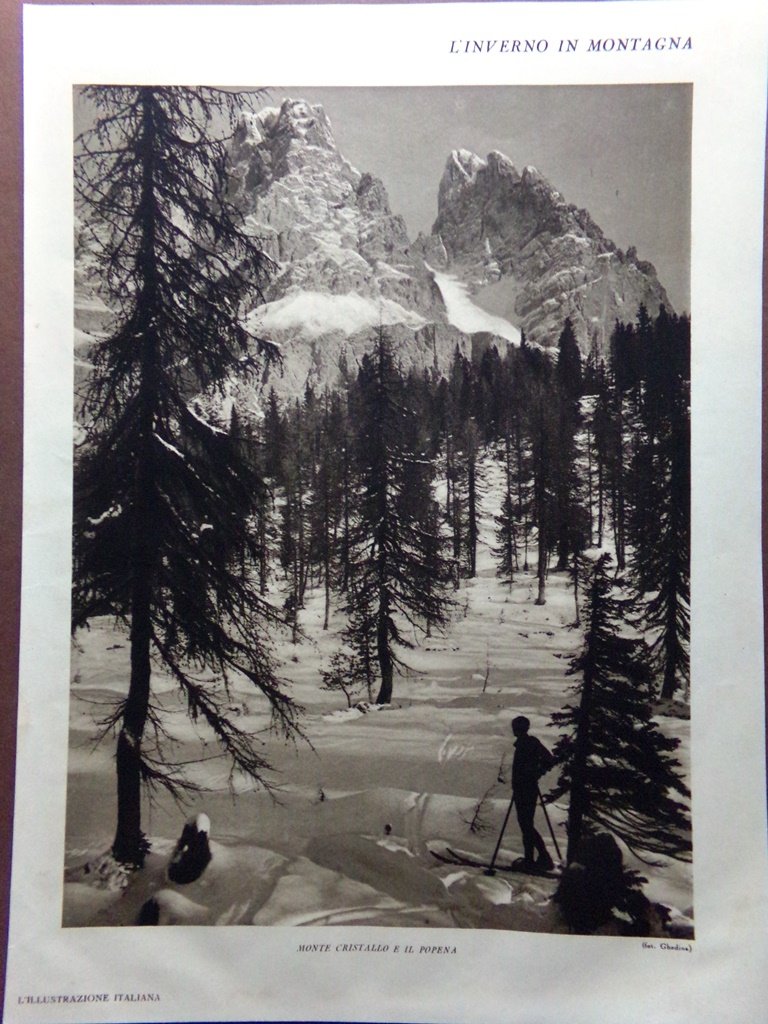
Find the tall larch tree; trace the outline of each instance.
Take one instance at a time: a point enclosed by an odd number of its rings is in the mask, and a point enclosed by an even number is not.
[[[566,318],[558,343],[558,359],[555,370],[557,393],[557,437],[555,468],[556,519],[557,539],[557,572],[571,567],[573,553],[584,547],[585,516],[577,450],[577,434],[582,422],[580,403],[582,391],[582,363],[576,336],[570,318]]]
[[[549,365],[534,352],[528,349],[528,363],[529,385],[525,427],[531,453],[532,492],[531,497],[531,518],[536,530],[537,554],[537,579],[538,583],[536,605],[546,604],[546,582],[550,552],[555,541],[557,532],[556,500],[558,419],[557,414],[557,392],[552,383]]]
[[[234,119],[244,97],[202,89],[145,86],[89,88],[83,96],[96,110],[94,127],[78,138],[76,201],[92,251],[98,286],[114,314],[106,335],[90,351],[91,370],[79,396],[84,438],[75,459],[73,627],[80,627],[99,614],[115,615],[130,627],[130,673],[127,693],[110,719],[117,730],[117,822],[112,851],[118,862],[140,867],[148,847],[141,825],[142,784],[161,785],[177,794],[185,779],[164,753],[163,726],[152,698],[153,664],[176,682],[191,718],[209,725],[235,768],[268,785],[268,763],[252,737],[227,717],[227,690],[232,676],[248,679],[265,700],[275,727],[288,736],[297,729],[297,708],[278,682],[268,636],[276,615],[242,568],[259,557],[247,523],[264,483],[236,440],[195,411],[194,396],[215,394],[231,373],[242,374],[271,355],[270,346],[247,332],[242,315],[254,302],[271,266],[225,198],[226,141],[215,127]]]

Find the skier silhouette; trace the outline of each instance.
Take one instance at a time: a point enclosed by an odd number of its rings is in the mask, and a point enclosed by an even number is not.
[[[554,758],[539,740],[529,734],[530,722],[524,715],[512,719],[511,727],[516,739],[512,770],[512,787],[518,822],[522,834],[524,853],[521,865],[526,870],[550,871],[554,864],[541,836],[534,826],[534,817],[539,790],[538,781],[554,764]],[[534,860],[534,850],[538,855]]]

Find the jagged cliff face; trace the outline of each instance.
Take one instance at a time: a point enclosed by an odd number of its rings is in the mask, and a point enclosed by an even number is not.
[[[463,149],[450,154],[439,188],[438,215],[430,238],[419,238],[418,247],[435,266],[451,271],[466,282],[477,303],[522,327],[530,340],[547,347],[556,344],[565,316],[571,317],[583,351],[587,352],[593,340],[605,345],[616,319],[633,319],[641,302],[655,315],[661,303],[671,306],[651,264],[639,261],[633,249],[625,253],[606,238],[587,212],[570,204],[532,167],[525,167],[521,174],[506,156],[492,151],[485,160]]]
[[[371,345],[374,330],[383,323],[404,365],[446,367],[458,340],[464,348],[468,340],[448,324],[440,292],[420,255],[413,255],[403,218],[392,214],[384,184],[369,173],[359,172],[338,152],[329,120],[321,107],[288,99],[280,107],[243,115],[230,152],[230,195],[244,213],[248,229],[261,240],[278,267],[265,292],[266,304],[254,310],[250,323],[285,349],[283,375],[271,380],[280,392],[299,393],[307,381],[319,386],[333,382],[342,352],[351,367]]]

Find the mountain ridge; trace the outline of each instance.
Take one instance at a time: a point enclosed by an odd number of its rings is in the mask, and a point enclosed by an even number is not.
[[[320,389],[337,381],[342,363],[352,369],[364,356],[378,327],[386,328],[402,368],[447,372],[457,347],[466,357],[495,343],[500,351],[519,342],[521,329],[532,344],[554,350],[566,316],[570,317],[584,355],[595,345],[605,351],[615,319],[633,320],[641,302],[655,316],[661,303],[672,308],[651,264],[640,261],[632,247],[624,253],[606,236],[588,212],[571,204],[530,164],[519,170],[508,156],[494,149],[484,159],[466,148],[449,152],[438,188],[438,213],[431,232],[410,240],[404,219],[392,210],[385,184],[370,171],[359,171],[338,149],[331,122],[321,105],[287,97],[278,105],[241,113],[228,152],[228,197],[242,214],[246,228],[274,261],[275,271],[258,296],[255,292],[245,304],[249,327],[283,349],[282,370],[269,369],[260,386],[273,386],[283,398],[301,395],[308,384]],[[89,274],[88,237],[78,232],[76,250],[76,319],[78,352],[86,370],[89,339],[109,328],[108,298]],[[261,399],[253,393],[246,403],[257,415]],[[236,391],[245,396],[248,386],[237,384]]]

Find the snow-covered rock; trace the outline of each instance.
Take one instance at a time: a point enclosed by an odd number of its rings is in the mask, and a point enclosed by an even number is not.
[[[548,347],[556,344],[566,316],[571,318],[582,349],[588,351],[593,341],[604,347],[616,319],[632,320],[642,302],[654,316],[662,303],[670,310],[669,301],[652,264],[639,260],[634,249],[623,252],[604,235],[587,211],[570,204],[534,167],[526,166],[520,173],[509,158],[495,150],[484,159],[465,150],[455,150],[448,158],[438,192],[438,214],[430,239],[420,237],[417,247],[438,270],[450,272],[466,284],[477,304],[524,329],[529,340]]]
[[[291,395],[301,392],[308,381],[318,386],[335,383],[342,355],[352,368],[369,347],[378,325],[385,326],[402,365],[446,369],[457,344],[467,352],[471,343],[446,313],[444,299],[420,253],[410,244],[404,219],[391,211],[385,185],[372,174],[355,169],[337,149],[331,124],[321,106],[286,98],[280,106],[242,117],[230,151],[230,197],[243,212],[248,230],[260,240],[279,268],[263,293],[267,303],[254,308],[250,322],[252,329],[280,344],[284,358],[281,374],[271,373],[268,383],[280,393]]]

